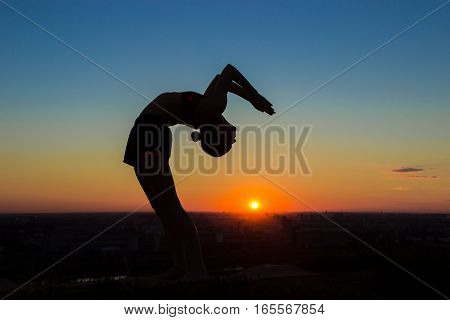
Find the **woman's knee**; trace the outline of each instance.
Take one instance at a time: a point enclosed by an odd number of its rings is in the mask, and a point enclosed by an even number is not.
[[[222,71],[221,74],[222,75],[228,76],[234,73],[235,67],[230,64],[227,64]]]

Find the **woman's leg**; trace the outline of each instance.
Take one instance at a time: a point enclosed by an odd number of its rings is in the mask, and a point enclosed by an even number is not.
[[[181,276],[188,272],[187,278],[203,278],[207,276],[206,268],[204,263],[202,251],[197,228],[188,215],[182,206],[176,193],[172,175],[144,176],[138,177],[140,183],[151,203],[164,228],[165,233],[168,238],[174,266],[157,277],[163,279],[173,279]],[[170,167],[165,169],[170,173]]]
[[[202,251],[198,233],[197,229],[195,225],[187,213],[184,213],[183,218],[183,233],[186,245],[186,253],[188,260],[189,264],[189,268],[188,273],[184,276],[187,278],[203,278],[208,276],[208,274],[204,263]]]
[[[217,75],[210,84],[204,94],[206,98],[202,101],[200,109],[203,111],[199,113],[206,119],[217,113],[223,113],[226,107],[227,101],[227,93],[230,92],[235,94],[248,101],[258,110],[272,115],[274,112],[272,105],[267,99],[260,95],[257,91],[239,71],[233,66],[228,64],[223,70],[220,75]]]
[[[222,76],[218,74],[214,78],[205,91],[204,96],[209,97],[214,97],[215,94],[222,94],[221,90],[217,89],[221,86],[227,87],[227,92],[231,92],[252,103],[255,97],[253,94],[242,87],[238,84],[232,81],[228,83],[220,80]]]
[[[221,72],[219,81],[215,84],[213,95],[216,96],[225,96],[229,92],[232,85],[233,81],[243,89],[248,95],[257,97],[258,93],[257,90],[253,87],[245,77],[232,65],[228,64]]]
[[[217,84],[220,79],[221,76],[218,74],[217,74],[208,86],[203,95],[207,97],[211,96],[214,92]]]
[[[138,180],[154,210],[161,222],[168,240],[170,251],[173,261],[173,265],[169,270],[158,276],[158,278],[169,279],[177,278],[183,275],[187,270],[187,260],[185,252],[186,248],[181,225],[183,220],[182,215],[184,211],[178,198],[175,188],[174,182],[169,165],[169,161],[172,141],[170,128],[158,122],[158,119],[153,119],[155,124],[151,123],[139,124],[137,127],[137,140],[138,148],[137,152],[138,156],[135,171]]]
[[[176,192],[174,181],[171,172],[169,164],[171,145],[171,131],[166,127],[160,132],[157,130],[148,130],[149,134],[156,133],[156,140],[160,139],[162,144],[161,150],[149,150],[149,152],[139,152],[140,156],[135,172],[137,177],[155,212],[161,221],[168,239],[173,260],[173,267],[159,276],[159,278],[170,279],[176,278],[188,271],[198,277],[207,275],[204,263],[197,229],[183,208]],[[149,155],[152,159],[144,159]]]
[[[257,92],[237,69],[230,65],[227,65],[220,74],[216,75],[215,77],[209,85],[204,94],[205,98],[201,100],[198,106],[198,109],[196,122],[204,124],[218,115],[222,114],[225,111],[227,103],[227,93],[231,92],[239,96],[253,104],[259,96]]]
[[[164,165],[164,175],[154,177],[150,177],[153,189],[151,194],[160,194],[160,196],[154,198],[151,202],[155,212],[161,220],[168,236],[174,261],[174,267],[164,275],[165,278],[176,277],[188,270],[188,278],[202,278],[208,275],[204,263],[202,251],[197,228],[188,215],[182,206],[177,195],[171,171],[167,161]],[[144,177],[142,179],[149,179]]]
[[[157,278],[166,279],[174,279],[184,275],[188,268],[187,260],[185,252],[186,248],[181,225],[183,220],[182,216],[183,210],[176,194],[173,178],[171,175],[162,174],[154,175],[144,175],[140,174],[136,171],[137,178],[147,197],[151,203],[154,210],[161,222],[165,233],[167,237],[173,262],[173,266],[163,273],[157,276]]]

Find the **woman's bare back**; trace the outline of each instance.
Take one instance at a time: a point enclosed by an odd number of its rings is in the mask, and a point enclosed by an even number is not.
[[[147,105],[141,113],[141,115],[145,115],[150,114],[160,116],[167,120],[171,125],[180,124],[178,123],[187,122],[182,118],[186,117],[183,111],[182,96],[181,92],[167,92],[159,95],[151,102]]]

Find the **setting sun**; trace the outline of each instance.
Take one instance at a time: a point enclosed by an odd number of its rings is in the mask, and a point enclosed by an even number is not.
[[[261,204],[257,201],[253,200],[254,201],[251,201],[249,205],[252,210],[256,210],[259,209],[260,205]]]

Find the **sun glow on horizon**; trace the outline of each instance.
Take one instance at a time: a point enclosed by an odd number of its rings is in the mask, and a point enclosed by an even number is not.
[[[259,201],[255,200],[251,200],[253,201],[250,201],[249,205],[250,209],[254,210],[258,210],[260,208],[260,204]]]

